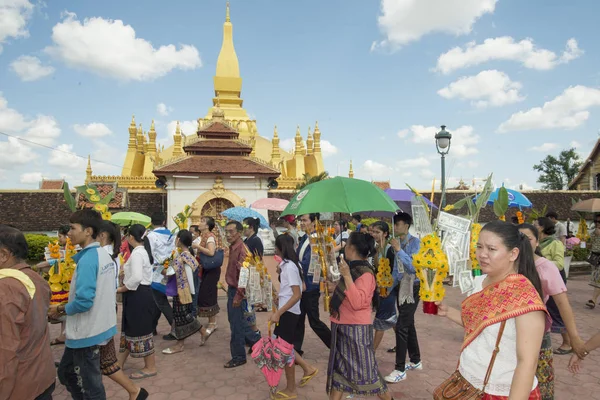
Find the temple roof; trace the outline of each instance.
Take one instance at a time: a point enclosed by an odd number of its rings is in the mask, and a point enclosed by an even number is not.
[[[64,181],[65,180],[49,180],[43,179],[40,183],[40,189],[43,190],[59,190],[63,189]]]
[[[229,124],[219,121],[214,121],[207,125],[203,127],[196,132],[199,137],[210,138],[223,138],[236,139],[239,137],[239,133],[233,128]]]
[[[582,164],[578,172],[578,173],[572,181],[568,183],[568,190],[574,190],[587,169],[593,165],[594,161],[598,159],[600,154],[600,137],[596,142],[592,150],[589,155],[586,159]]]
[[[272,167],[254,160],[248,157],[238,156],[221,156],[199,155],[189,155],[189,156],[157,168],[152,172],[156,175],[186,175],[195,176],[203,174],[234,175],[259,175],[277,177],[281,174],[279,171]]]
[[[200,155],[227,155],[225,154],[248,156],[252,151],[252,146],[241,141],[228,139],[204,139],[195,142],[188,145],[184,146],[184,151],[189,154]]]

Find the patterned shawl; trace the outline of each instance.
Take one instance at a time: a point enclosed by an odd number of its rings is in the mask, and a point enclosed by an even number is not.
[[[193,257],[189,251],[184,251],[177,256],[174,261],[173,266],[175,270],[175,274],[178,296],[181,304],[188,304],[192,303],[192,296],[190,290],[190,283],[188,282],[187,275],[185,271],[185,265],[187,264],[192,270],[193,273],[199,267],[197,260]]]
[[[333,294],[331,297],[330,308],[330,315],[339,320],[339,309],[346,296],[345,292],[346,290],[346,285],[343,276],[339,281]],[[355,261],[349,261],[348,263],[353,282],[354,282],[365,273],[375,274],[373,266],[366,260],[357,260]]]
[[[465,349],[484,329],[491,325],[535,311],[542,311],[547,312],[545,306],[536,289],[525,276],[518,274],[511,274],[503,281],[493,285],[489,285],[482,290],[466,298],[462,303],[461,315],[465,330],[465,336],[461,351]]]

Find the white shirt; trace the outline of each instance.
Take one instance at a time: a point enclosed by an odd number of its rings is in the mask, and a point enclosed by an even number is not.
[[[120,261],[119,257],[118,256],[115,260],[114,258],[115,267],[116,285],[118,289],[119,283]],[[112,244],[109,244],[103,247],[108,253],[111,257],[113,256],[114,248]]]
[[[150,285],[152,282],[153,268],[150,263],[149,258],[144,246],[137,246],[131,253],[130,257],[124,266],[124,284],[130,291],[136,291],[139,285]]]
[[[566,238],[567,234],[567,230],[565,224],[564,224],[561,222],[557,221],[555,225],[555,237],[559,240],[561,240],[561,237],[565,236]]]
[[[293,294],[292,286],[298,286],[301,293],[302,291],[302,281],[299,270],[295,263],[289,260],[283,260],[280,266],[281,271],[280,276],[279,306],[282,307],[292,298]],[[301,314],[300,305],[300,299],[288,311],[299,316]]]
[[[460,363],[459,370],[465,379],[475,387],[481,390],[498,336],[500,322],[487,327],[465,348],[460,357]],[[515,369],[517,365],[517,335],[515,318],[507,319],[499,349],[485,393],[497,396],[509,396]],[[474,278],[474,288],[470,295],[480,292],[483,288],[483,281],[487,275],[482,275]],[[537,378],[534,377],[532,391],[538,386]]]

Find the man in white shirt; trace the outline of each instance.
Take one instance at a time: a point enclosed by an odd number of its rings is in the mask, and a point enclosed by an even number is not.
[[[558,214],[554,211],[549,211],[545,216],[551,220],[555,225],[555,231],[556,229],[555,237],[563,243],[563,245],[566,245],[567,231],[566,227],[562,222],[558,221]]]

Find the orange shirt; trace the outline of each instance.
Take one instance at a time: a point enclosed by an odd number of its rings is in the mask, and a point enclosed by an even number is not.
[[[365,273],[352,284],[347,287],[345,293],[346,296],[339,309],[339,319],[330,316],[330,321],[339,324],[346,324],[367,325],[372,323],[372,300],[376,286],[375,276],[370,273]]]

